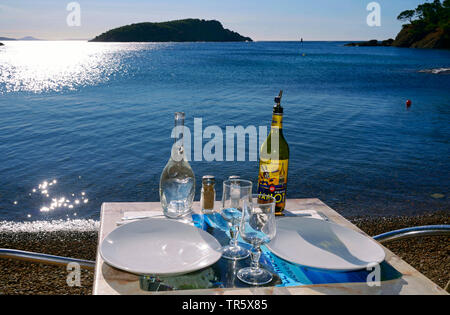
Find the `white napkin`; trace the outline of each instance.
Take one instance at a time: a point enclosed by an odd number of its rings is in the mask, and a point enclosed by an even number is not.
[[[124,212],[124,214],[121,220],[115,224],[119,225],[118,226],[144,219],[155,218],[162,219],[166,218],[161,212],[157,211],[126,211],[128,212]],[[194,225],[194,223],[191,216],[187,216],[187,217],[176,221],[192,225]]]
[[[329,220],[324,214],[317,212],[319,211],[313,210],[308,209],[306,210],[295,210],[289,211],[285,210],[283,214],[287,217],[293,216],[298,217],[304,217],[311,218],[328,221]]]

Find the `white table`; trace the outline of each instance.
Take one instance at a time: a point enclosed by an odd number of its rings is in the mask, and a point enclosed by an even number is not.
[[[93,291],[93,295],[104,295],[175,294],[219,294],[223,295],[230,294],[236,295],[271,294],[349,294],[447,294],[445,291],[390,251],[383,247],[386,253],[386,262],[403,275],[401,278],[382,282],[380,287],[370,287],[365,283],[348,283],[312,285],[293,287],[266,287],[244,288],[208,289],[185,291],[149,292],[141,290],[139,286],[139,277],[113,268],[106,264],[97,252],[96,267]],[[101,222],[99,236],[99,246],[104,238],[117,227],[116,223],[121,220],[124,212],[135,211],[154,211],[162,213],[160,202],[154,203],[103,203],[101,210]],[[342,225],[364,234],[361,230],[318,199],[289,199],[287,203],[286,210],[314,210],[322,213],[335,223]],[[199,212],[199,203],[195,203],[194,211]]]

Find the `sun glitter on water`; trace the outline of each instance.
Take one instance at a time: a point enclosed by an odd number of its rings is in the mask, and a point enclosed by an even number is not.
[[[51,180],[46,180],[38,184],[37,187],[32,188],[28,195],[29,198],[41,200],[40,205],[37,209],[43,214],[53,212],[60,210],[66,210],[70,211],[88,204],[89,200],[85,191],[75,192],[69,194],[65,194],[58,192],[54,192],[59,180],[53,179]],[[23,200],[21,204],[18,200],[13,201],[13,205],[22,207]],[[31,213],[25,214],[28,219],[33,217]],[[72,215],[77,217],[77,212],[73,212]]]
[[[40,212],[48,212],[53,211],[59,208],[65,208],[72,209],[76,206],[82,204],[86,204],[90,201],[86,196],[86,192],[82,192],[77,194],[73,193],[71,195],[73,199],[69,199],[64,196],[60,197],[51,198],[51,203],[40,208]],[[56,179],[50,182],[45,181],[39,185],[37,189],[35,188],[31,191],[36,192],[38,191],[43,195],[48,198],[50,198],[49,189],[52,186],[58,184]]]
[[[38,41],[34,42],[26,41],[9,42],[0,52],[0,94],[11,92],[25,91],[29,92],[60,91],[64,89],[73,90],[80,86],[92,85],[107,82],[112,74],[122,71],[121,58],[124,52],[134,49],[135,46],[115,44],[106,45],[102,43],[93,43],[78,41]]]

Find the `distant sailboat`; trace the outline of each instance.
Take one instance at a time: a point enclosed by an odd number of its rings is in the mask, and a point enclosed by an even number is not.
[[[304,49],[304,45],[303,38],[301,38],[301,48],[302,52]],[[302,55],[303,56],[307,55],[303,52]]]

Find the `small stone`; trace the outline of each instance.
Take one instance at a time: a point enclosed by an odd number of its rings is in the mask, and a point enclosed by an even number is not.
[[[435,199],[441,199],[445,197],[445,195],[440,193],[434,193],[436,194],[432,194],[431,197]]]

